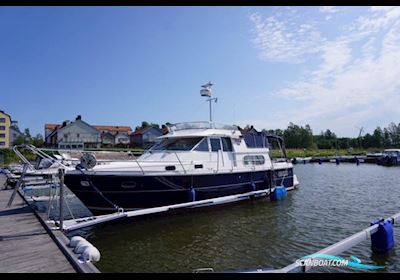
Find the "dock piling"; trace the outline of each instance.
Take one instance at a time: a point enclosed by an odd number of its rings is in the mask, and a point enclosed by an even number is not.
[[[59,178],[60,184],[60,196],[59,216],[60,214],[59,220],[60,226],[60,230],[63,230],[64,214],[64,192],[64,178],[65,170],[61,168],[58,171]]]

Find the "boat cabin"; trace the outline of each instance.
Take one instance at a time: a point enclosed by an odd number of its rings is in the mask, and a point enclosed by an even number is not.
[[[176,124],[169,128],[169,133],[158,138],[158,142],[138,159],[140,164],[154,162],[178,161],[183,168],[189,170],[195,169],[212,170],[230,170],[247,169],[251,168],[256,170],[261,169],[269,169],[271,166],[271,160],[269,154],[268,142],[266,139],[262,141],[258,140],[254,141],[249,145],[246,140],[236,126],[219,125],[214,123],[206,122],[200,122],[198,123],[184,123]]]

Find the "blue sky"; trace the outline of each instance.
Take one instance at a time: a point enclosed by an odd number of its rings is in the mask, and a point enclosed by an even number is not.
[[[43,133],[44,123],[60,123],[65,120],[73,120],[79,113],[88,123],[102,125],[129,125],[133,128],[144,120],[157,123],[208,120],[208,105],[199,94],[200,85],[212,80],[214,96],[218,97],[218,103],[214,105],[214,119],[219,122],[240,125],[253,124],[260,129],[286,128],[290,121],[300,125],[310,124],[315,134],[328,128],[342,136],[358,136],[358,127],[363,126],[365,131],[370,132],[377,126],[386,126],[392,121],[398,123],[400,115],[400,13],[399,7],[82,7],[0,7],[0,107],[18,121],[21,128],[29,127],[32,134]]]

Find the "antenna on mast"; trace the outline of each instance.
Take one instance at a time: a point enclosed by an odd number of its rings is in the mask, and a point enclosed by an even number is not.
[[[218,99],[219,98],[212,98],[211,96],[212,92],[211,91],[211,86],[214,85],[210,82],[209,82],[206,84],[201,86],[202,88],[200,91],[200,95],[203,96],[208,97],[207,100],[209,103],[209,107],[210,113],[209,111],[210,118],[210,122],[212,122],[212,101],[214,100],[216,104]]]

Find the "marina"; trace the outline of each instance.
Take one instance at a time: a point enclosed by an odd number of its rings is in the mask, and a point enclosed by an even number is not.
[[[358,273],[375,274],[400,272],[400,124],[399,97],[400,79],[400,6],[200,6],[39,7],[9,6],[0,7],[1,38],[0,57],[0,273],[80,273],[158,273],[257,274]]]
[[[296,165],[294,170],[301,178],[305,178],[306,190],[301,187],[280,201],[272,201],[263,199],[247,200],[220,208],[190,212],[172,212],[167,215],[148,215],[169,211],[175,208],[195,206],[196,202],[179,205],[130,211],[102,216],[96,216],[88,220],[86,207],[66,188],[65,195],[71,197],[70,206],[78,217],[74,219],[66,218],[63,222],[63,231],[57,231],[58,219],[53,222],[45,218],[47,225],[68,240],[74,236],[83,236],[98,248],[103,257],[95,266],[103,272],[121,271],[136,272],[237,272],[267,273],[272,272],[303,272],[302,267],[287,265],[303,255],[318,251],[350,236],[367,225],[374,219],[384,215],[388,217],[398,210],[386,194],[392,189],[382,189],[367,200],[365,195],[357,192],[361,187],[366,188],[377,180],[389,183],[397,174],[395,169],[377,165],[364,165],[360,167],[353,164],[345,163],[332,169],[332,165]],[[371,265],[386,264],[385,270],[395,269],[390,263],[394,257],[393,253],[397,246],[387,254],[370,254],[368,235],[363,234],[360,246],[356,244],[354,249],[349,246],[345,252],[340,251],[339,257],[354,254],[363,259],[363,263]],[[27,200],[39,209],[48,204],[44,196],[42,200],[35,199],[31,191],[42,191],[45,187],[33,186],[25,189]],[[357,210],[350,211],[347,199],[358,201],[359,205],[370,205],[369,211],[361,216]],[[136,259],[135,262],[125,262],[116,266],[114,259]],[[348,178],[354,181],[365,178],[348,186],[343,179]],[[341,231],[336,230],[334,218],[344,217],[337,222]],[[179,257],[185,250],[190,250],[190,255],[184,254],[185,260]],[[390,205],[394,207],[374,209],[378,205]],[[221,239],[209,235],[221,231]],[[268,191],[257,191],[259,195],[269,196]],[[213,201],[232,200],[233,197],[224,197]],[[340,200],[338,194],[344,192],[348,194]],[[331,196],[336,198],[335,203],[328,203]],[[325,203],[313,204],[313,198]],[[175,258],[184,265],[173,262],[171,258]],[[159,228],[162,232],[152,232],[153,228]],[[351,272],[351,268],[339,268],[344,271]],[[324,240],[317,237],[324,231]],[[309,268],[310,271],[318,271],[322,268]],[[313,230],[308,226],[321,224]],[[133,255],[130,249],[132,245],[136,248]],[[252,238],[248,240],[244,237],[251,233]],[[158,264],[157,256],[164,256]],[[134,255],[142,256],[139,262]],[[291,235],[292,230],[301,234]],[[7,194],[11,196],[11,190],[7,190]],[[327,213],[324,215],[314,215],[317,213]],[[183,235],[191,238],[178,238]],[[222,259],[216,256],[218,251]],[[357,215],[350,219],[352,213]],[[233,250],[235,255],[228,254]],[[201,200],[199,204],[208,202]],[[41,215],[47,211],[45,207]],[[242,196],[254,195],[250,193]],[[167,251],[169,257],[165,259]],[[210,225],[216,229],[211,230]],[[311,191],[313,195],[307,195]],[[315,242],[309,241],[315,238]]]
[[[208,272],[273,273],[305,272],[322,269],[298,263],[300,258],[313,252],[337,259],[370,240],[373,256],[366,258],[366,264],[351,254],[355,267],[369,269],[389,269],[371,262],[383,253],[393,252],[395,246],[393,228],[398,222],[400,214],[392,214],[388,220],[370,216],[370,226],[357,233],[357,227],[351,227],[353,234],[344,237],[343,222],[338,220],[339,232],[333,228],[328,216],[341,218],[341,202],[355,199],[351,194],[359,196],[376,181],[357,182],[362,178],[377,179],[376,171],[361,175],[364,170],[374,168],[385,174],[389,166],[397,166],[399,150],[386,148],[382,153],[370,155],[288,158],[284,138],[273,134],[255,131],[246,135],[240,127],[212,122],[211,82],[202,87],[201,95],[207,97],[210,104],[210,121],[177,123],[166,126],[165,131],[150,148],[139,155],[128,152],[98,152],[76,149],[53,149],[39,148],[30,144],[16,145],[12,148],[22,164],[2,169],[3,201],[6,194],[10,196],[1,216],[9,216],[7,222],[28,210],[37,218],[43,230],[38,234],[54,242],[37,241],[46,244],[44,253],[56,245],[59,266],[53,266],[56,271],[92,273],[125,271],[130,272]],[[309,246],[311,240],[302,240],[312,225],[320,230],[313,236],[324,248]],[[174,251],[169,245],[177,249],[179,264],[162,259],[159,264],[156,260],[158,256],[173,255]],[[40,256],[35,255],[31,257],[33,271],[43,270]],[[280,261],[285,259],[292,241],[298,259],[286,259],[285,265]],[[317,237],[325,230],[324,237],[334,234],[339,235],[329,244]],[[313,197],[319,201],[296,215]],[[335,201],[334,208],[322,210],[315,207],[329,205],[328,201]],[[116,265],[114,258],[134,261],[124,261],[122,266]],[[246,255],[237,260],[231,251],[239,255],[243,249]],[[13,204],[22,202],[26,207],[12,208]],[[302,174],[299,181],[297,172],[311,172],[317,173]],[[299,230],[299,224],[307,226],[308,230]],[[77,117],[75,124],[81,125],[81,116]],[[326,227],[318,227],[321,217]],[[348,175],[339,174],[344,170],[350,170]],[[28,154],[35,156],[35,160],[27,159]],[[215,255],[215,248],[224,248]],[[64,125],[65,129],[72,127],[72,123]],[[294,206],[302,195],[304,200]],[[232,239],[239,238],[234,244],[228,241]],[[140,255],[141,262],[131,253]],[[307,178],[313,178],[316,182],[307,182]],[[312,220],[304,224],[311,217],[306,215],[311,212]],[[160,228],[161,235],[153,228]],[[211,225],[218,230],[207,229]],[[344,206],[347,214],[352,212]],[[342,189],[349,184],[354,186]],[[152,231],[145,233],[147,227]],[[221,257],[228,253],[228,258]]]
[[[361,163],[366,163],[382,165],[387,166],[396,166],[400,165],[400,149],[386,149],[380,153],[367,153],[366,155],[342,156],[341,155],[325,157],[297,157],[292,159],[292,163],[296,164],[319,163],[320,164],[327,162],[339,164],[342,162],[351,163],[355,163],[358,165]]]
[[[294,253],[299,254],[310,242],[300,238],[305,234],[296,227],[309,219],[304,214],[312,210],[313,220],[307,226],[317,226],[319,218],[330,216],[331,209],[320,210],[314,206],[329,206],[329,202],[321,203],[324,198],[336,202],[333,217],[340,218],[340,197],[351,199],[352,188],[368,188],[373,182],[356,182],[361,179],[360,170],[397,166],[398,151],[394,149],[384,150],[380,155],[288,158],[284,139],[276,135],[260,132],[245,134],[236,126],[225,125],[212,122],[211,107],[211,83],[201,89],[201,95],[207,97],[210,104],[210,121],[170,124],[166,133],[158,138],[154,145],[140,155],[116,152],[97,153],[85,150],[74,150],[38,148],[32,145],[17,145],[12,148],[23,164],[2,170],[4,193],[10,196],[6,208],[12,209],[14,200],[22,199],[49,235],[60,250],[60,265],[70,263],[76,272],[125,271],[132,272],[221,272],[278,273],[304,272],[321,269],[301,264],[287,259],[285,266],[279,262],[286,257],[277,254],[288,251],[287,246],[294,237],[297,248]],[[393,228],[398,222],[400,214],[396,214],[385,221],[375,222],[360,232],[333,240],[330,245],[326,244],[328,239],[320,240],[327,248],[315,250],[316,254],[336,254],[335,258],[370,240],[373,248],[388,252],[394,249]],[[164,259],[154,268],[148,263],[157,263],[155,255],[173,254],[169,243],[177,245],[186,240],[191,242],[178,250],[193,262],[175,266]],[[222,246],[221,256],[233,250],[237,253],[244,249],[250,263],[237,262],[234,255],[229,255],[229,265],[221,265],[216,255],[207,261],[206,256]],[[135,256],[124,250],[132,246],[120,242],[128,242],[140,247],[142,237],[152,239],[144,241],[146,245],[140,256],[146,263],[140,264]],[[318,201],[299,215],[294,214],[304,206],[304,200],[293,209],[291,204],[306,193],[305,201],[317,196]],[[224,244],[213,244],[216,240],[198,227],[208,227],[210,223],[218,228],[215,234],[222,234]],[[113,258],[133,260],[122,267],[115,264]],[[169,230],[160,236],[158,231],[143,233],[146,227]],[[351,256],[357,260],[356,267],[384,267],[371,264],[362,264],[358,258]],[[266,258],[272,251],[277,253],[265,259],[257,247],[270,240],[267,246],[261,246]],[[225,242],[236,236],[238,244],[229,244],[229,248],[225,247]],[[302,172],[316,170],[316,174],[304,174],[298,180],[297,171]],[[330,195],[347,184],[357,184],[351,188],[340,189],[340,194]],[[274,146],[278,148],[279,156],[270,156]],[[332,228],[318,228],[328,236]],[[164,247],[157,247],[155,241],[166,245],[167,251],[162,253]],[[104,244],[104,240],[108,240],[107,244],[112,244],[112,254]],[[190,237],[189,239],[173,237],[177,233]],[[352,170],[346,177],[339,174],[344,170]],[[252,237],[247,242],[243,242],[246,232]],[[25,157],[29,153],[37,158],[33,161]],[[319,183],[307,182],[307,178],[314,178]],[[104,236],[108,231],[113,232],[110,239]],[[174,240],[163,241],[165,234]],[[196,248],[191,248],[197,235]],[[191,256],[186,256],[185,251],[193,252]],[[303,190],[303,179],[308,189]],[[313,253],[304,250],[303,255]],[[238,220],[244,223],[235,226]],[[162,252],[152,253],[157,248]],[[348,177],[346,183],[340,180]],[[344,222],[339,222],[341,230]],[[105,260],[100,257],[105,252]],[[196,252],[201,252],[201,256],[196,256]],[[110,271],[109,262],[113,264]],[[251,247],[245,249],[244,244]]]

